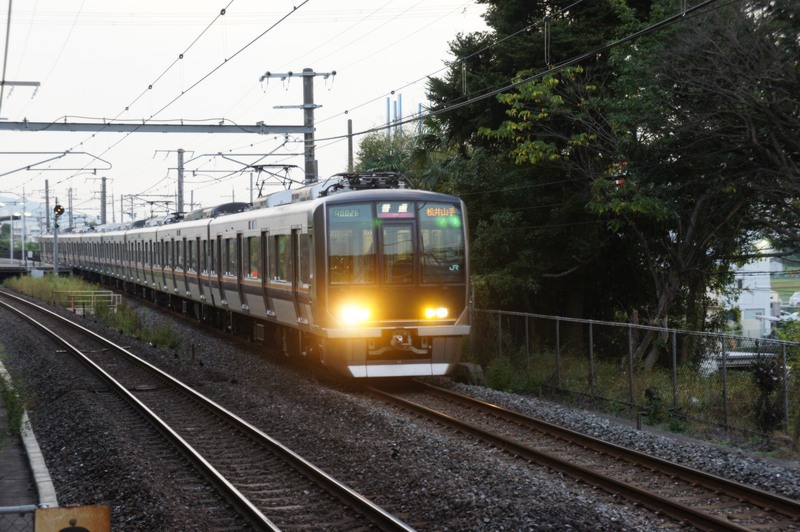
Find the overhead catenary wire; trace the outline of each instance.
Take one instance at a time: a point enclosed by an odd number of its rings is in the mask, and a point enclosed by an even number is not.
[[[582,53],[531,75],[480,95],[472,97],[467,100],[456,103],[437,109],[432,109],[425,113],[405,119],[396,121],[389,125],[378,126],[353,133],[354,137],[385,130],[391,127],[396,127],[433,117],[479,102],[507,91],[558,72],[570,66],[577,64],[598,54],[618,46],[654,32],[685,19],[686,15],[696,12],[717,2],[719,0],[706,0],[679,14],[668,17],[643,29],[587,52]],[[319,141],[327,141],[346,138],[350,135],[338,135],[329,137],[317,139]]]

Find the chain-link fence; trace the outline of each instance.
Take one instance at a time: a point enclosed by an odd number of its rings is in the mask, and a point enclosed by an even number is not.
[[[37,506],[33,505],[25,505],[27,506],[5,507],[0,507],[0,530],[6,532],[32,532],[34,529],[34,517]]]
[[[533,314],[475,309],[473,313],[471,343],[472,356],[498,385],[531,390],[560,391],[604,402],[607,407],[647,418],[649,423],[677,423],[693,421],[765,435],[781,432],[791,435],[800,428],[792,425],[800,413],[800,380],[791,369],[792,361],[800,360],[800,344],[771,338],[753,338],[727,334],[703,333],[640,325],[556,317]]]

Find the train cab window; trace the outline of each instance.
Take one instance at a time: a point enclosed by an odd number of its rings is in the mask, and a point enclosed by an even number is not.
[[[246,249],[244,253],[245,264],[244,265],[244,270],[247,276],[253,278],[260,278],[259,247],[259,237],[248,237],[247,242]]]
[[[465,247],[463,223],[460,208],[454,205],[444,204],[420,203],[419,213],[421,241],[421,267],[423,283],[462,283],[465,279]]]
[[[388,224],[383,227],[384,282],[388,284],[410,284],[414,282],[413,228],[412,224]]]
[[[277,235],[273,237],[273,244],[271,256],[270,269],[271,276],[273,280],[284,281],[290,281],[289,272],[289,251],[288,246],[289,240],[287,235]]]
[[[340,205],[330,206],[328,212],[329,225],[328,240],[329,272],[329,283],[334,284],[371,284],[376,282],[376,254],[372,205],[368,203],[362,204]]]

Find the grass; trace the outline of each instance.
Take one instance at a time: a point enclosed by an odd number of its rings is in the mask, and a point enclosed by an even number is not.
[[[148,342],[153,345],[175,350],[180,346],[180,341],[171,327],[167,324],[152,328],[145,326],[144,311],[137,310],[123,303],[115,309],[110,307],[106,304],[99,303],[95,306],[94,313],[98,319],[109,327],[119,331],[123,334]],[[5,287],[52,304],[66,303],[54,300],[53,293],[59,291],[94,291],[101,290],[100,286],[86,282],[79,278],[67,277],[55,277],[51,275],[46,275],[40,278],[35,278],[24,276],[8,279],[3,283]]]
[[[800,291],[800,278],[792,276],[773,276],[770,283],[772,291],[777,291],[784,305],[788,304],[788,300],[794,292]]]
[[[631,405],[630,374],[626,361],[595,361],[594,392],[590,382],[588,357],[562,353],[559,386],[555,357],[552,353],[531,354],[530,371],[525,370],[525,363],[515,364],[507,357],[492,360],[487,366],[487,379],[491,387],[504,391],[536,395],[557,395],[562,401],[566,395],[569,402],[583,406],[588,402],[604,411],[625,417],[641,416],[646,424],[674,432],[708,433],[718,424],[724,424],[726,416],[728,425],[759,433],[758,414],[757,408],[760,392],[748,370],[728,371],[724,384],[720,373],[704,376],[693,368],[679,368],[677,374],[677,409],[674,404],[672,370],[665,368],[657,368],[647,371],[636,368],[633,377],[633,398],[635,406]],[[793,444],[784,444],[780,454],[793,456],[800,440],[800,420],[797,415],[800,410],[800,395],[792,392],[800,383],[790,381],[790,426],[788,431],[781,423],[775,433],[768,436],[773,449],[780,446],[777,442],[786,440],[786,432],[792,433]],[[776,392],[769,397],[774,401],[782,405],[782,394]],[[727,395],[727,412],[724,399]],[[780,419],[784,413],[781,406]]]
[[[95,291],[100,290],[99,286],[88,283],[79,278],[47,275],[40,278],[35,278],[28,276],[20,276],[7,279],[3,282],[3,286],[12,290],[22,293],[51,304],[58,304],[54,296],[54,292],[65,291]]]

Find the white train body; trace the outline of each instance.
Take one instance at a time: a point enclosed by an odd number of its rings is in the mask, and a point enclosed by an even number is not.
[[[314,358],[342,374],[356,378],[447,375],[459,360],[462,338],[469,333],[466,213],[463,203],[452,196],[405,188],[395,175],[341,174],[325,182],[300,189],[280,192],[259,200],[253,209],[231,214],[212,213],[212,217],[133,229],[63,234],[57,236],[59,264],[203,320],[208,320],[282,351]],[[53,262],[54,235],[41,238],[43,259]]]

